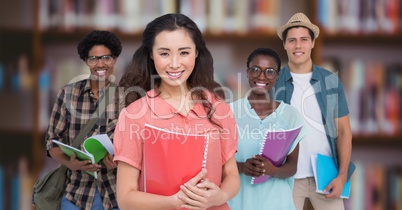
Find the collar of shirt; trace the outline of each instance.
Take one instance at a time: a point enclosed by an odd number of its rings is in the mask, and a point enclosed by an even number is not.
[[[84,94],[84,93],[89,91],[90,92],[91,90],[90,79],[86,79],[85,82],[85,84],[81,87],[80,91],[80,95]]]
[[[167,119],[173,118],[176,114],[179,114],[179,112],[158,95],[159,93],[154,89],[147,91],[146,98],[147,104],[149,108],[154,114],[160,118]],[[189,113],[190,114],[192,113],[199,117],[206,117],[207,115],[202,104],[203,103],[196,103],[193,108]]]
[[[87,92],[91,92],[91,85],[89,77],[88,79],[84,80],[84,85],[80,87],[80,95],[81,95]],[[99,96],[102,96],[105,92],[106,88],[107,90],[108,88],[113,86],[113,87],[117,86],[112,82],[109,82],[104,88],[100,89],[99,90]]]
[[[312,69],[312,76],[310,82],[312,84],[313,84],[317,81],[319,81],[321,77],[322,77],[320,73],[317,69],[317,66],[313,64]],[[293,79],[291,75],[289,66],[287,65],[280,71],[283,71],[285,79],[285,81],[292,81]]]

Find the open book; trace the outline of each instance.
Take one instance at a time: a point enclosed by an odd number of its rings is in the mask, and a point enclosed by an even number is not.
[[[83,145],[84,151],[82,151],[72,146],[68,145],[56,140],[52,140],[52,142],[57,143],[60,148],[67,156],[71,157],[73,151],[76,155],[77,159],[82,160],[91,160],[92,164],[97,164],[107,153],[114,154],[113,144],[109,138],[106,134],[98,134],[100,135],[95,135],[90,137],[85,140],[84,139]],[[98,178],[97,173],[86,171],[97,179]]]
[[[313,155],[311,156],[312,166],[316,184],[316,191],[317,193],[328,194],[329,192],[324,193],[324,189],[329,185],[332,180],[338,176],[338,170],[335,163],[334,159],[335,158],[320,154],[316,154],[318,155]],[[341,198],[346,198],[348,199],[350,195],[351,185],[351,181],[350,179],[345,183],[341,196]]]
[[[287,130],[275,131],[268,131],[262,144],[259,154],[271,161],[273,165],[278,166],[282,165],[288,154],[293,144],[301,130],[303,125],[301,125],[295,128]],[[265,182],[272,177],[268,175],[264,175],[257,177],[252,177],[251,184],[259,184]]]
[[[207,134],[203,135],[178,133],[166,130],[147,124],[146,123],[143,132],[144,143],[143,156],[143,167],[142,172],[144,175],[144,191],[150,193],[169,196],[177,193],[180,189],[180,185],[184,184],[200,172],[206,165],[209,137]]]

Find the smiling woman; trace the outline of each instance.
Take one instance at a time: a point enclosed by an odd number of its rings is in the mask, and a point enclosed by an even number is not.
[[[239,177],[234,157],[237,147],[237,136],[235,120],[229,106],[223,101],[224,97],[221,86],[214,81],[213,60],[200,31],[194,22],[186,16],[181,14],[168,14],[157,18],[148,24],[143,33],[142,46],[134,53],[130,66],[120,82],[120,86],[128,93],[125,97],[125,107],[120,114],[115,133],[115,161],[118,165],[117,184],[117,195],[119,206],[123,209],[229,209],[226,202],[234,196],[239,191]],[[208,151],[206,163],[206,170],[201,171],[198,175],[192,176],[190,180],[183,180],[180,187],[174,190],[176,194],[168,195],[147,192],[144,186],[143,155],[144,137],[132,134],[144,131],[146,124],[173,132],[178,131],[186,131],[182,134],[208,134],[212,140],[207,143]],[[164,174],[163,176],[171,176],[171,174]],[[187,159],[193,160],[191,155]],[[165,158],[160,153],[160,158]]]
[[[195,44],[185,29],[180,29],[173,31],[162,31],[155,37],[155,41],[152,52],[152,58],[155,64],[155,68],[158,74],[161,78],[161,85],[158,87],[162,94],[168,93],[171,88],[175,89],[175,86],[179,86],[183,85],[185,92],[189,92],[187,83],[186,85],[187,80],[193,71],[197,54],[196,48]],[[181,40],[181,42],[174,41],[176,40]]]
[[[281,148],[278,144],[274,149],[286,151],[289,150],[283,163],[278,166],[270,158],[260,155],[261,147],[265,139],[273,140],[271,133],[295,128],[303,124],[301,114],[293,107],[280,101],[274,100],[273,87],[277,81],[278,75],[281,65],[280,59],[276,52],[268,48],[257,48],[248,56],[246,65],[248,81],[250,88],[246,98],[240,99],[230,104],[235,115],[239,134],[239,149],[235,156],[240,176],[241,184],[240,193],[228,202],[232,210],[255,209],[263,209],[269,207],[273,209],[280,209],[295,210],[292,198],[293,176],[296,172],[298,158],[299,142],[304,137],[306,130],[302,129],[290,147]],[[252,178],[261,176],[268,175],[272,177],[263,183],[252,184]]]

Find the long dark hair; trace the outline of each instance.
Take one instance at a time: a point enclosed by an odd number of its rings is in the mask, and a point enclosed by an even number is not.
[[[155,67],[154,62],[151,58],[152,50],[156,36],[163,31],[174,31],[180,29],[186,30],[195,44],[198,55],[195,61],[195,66],[193,71],[187,80],[188,88],[191,90],[192,98],[198,100],[202,101],[205,110],[211,123],[218,125],[211,119],[214,112],[212,104],[207,98],[205,91],[206,89],[215,96],[213,97],[224,99],[224,93],[220,84],[214,81],[213,57],[207,48],[201,32],[195,23],[189,18],[182,14],[166,14],[155,19],[147,25],[143,33],[141,46],[135,52],[129,65],[127,70],[120,81],[119,86],[124,88],[125,92],[124,97],[124,106],[126,107],[133,102],[145,95],[146,91],[156,88],[160,85],[161,81],[159,77],[154,77],[158,75]],[[127,91],[131,89],[135,91]]]

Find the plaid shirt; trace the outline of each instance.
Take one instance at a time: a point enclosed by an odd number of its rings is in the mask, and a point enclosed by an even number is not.
[[[72,145],[74,140],[79,133],[80,129],[90,120],[90,116],[94,113],[98,105],[98,101],[91,92],[90,87],[90,80],[89,79],[70,84],[65,86],[59,90],[56,101],[53,108],[46,136],[46,146],[47,150],[57,146],[50,141],[54,139],[59,140],[67,139],[65,143]],[[68,180],[65,197],[81,209],[91,209],[95,194],[95,189],[97,188],[103,201],[103,205],[104,209],[110,209],[117,208],[116,194],[116,169],[108,170],[101,160],[102,167],[98,173],[98,180],[84,171],[72,171],[68,170]],[[85,139],[96,134],[107,134],[113,141],[113,135],[119,112],[118,108],[114,105],[114,93],[110,91],[108,99],[105,100],[107,104],[106,110],[86,136]],[[105,88],[99,91],[99,99],[103,98],[106,91],[117,85],[111,83]]]

